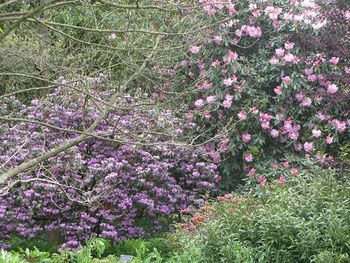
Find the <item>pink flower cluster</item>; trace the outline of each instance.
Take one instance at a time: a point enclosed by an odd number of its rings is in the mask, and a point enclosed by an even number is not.
[[[230,108],[232,104],[233,98],[233,96],[229,94],[226,94],[225,96],[225,100],[223,102],[223,107],[226,108]]]
[[[288,138],[295,141],[299,138],[299,133],[301,126],[298,124],[293,125],[293,121],[289,119],[288,119],[284,121],[283,126],[284,127],[281,127],[282,134],[285,134],[287,137]]]
[[[235,33],[237,37],[248,36],[254,38],[260,38],[262,35],[262,31],[260,27],[258,26],[254,27],[256,26],[243,25],[240,29],[237,29]]]

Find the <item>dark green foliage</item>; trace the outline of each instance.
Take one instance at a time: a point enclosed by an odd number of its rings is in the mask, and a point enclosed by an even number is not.
[[[328,171],[324,171],[315,180],[311,182],[299,177],[286,186],[279,186],[275,185],[267,188],[260,199],[249,198],[235,205],[230,202],[225,202],[214,204],[216,217],[212,219],[192,237],[185,238],[180,237],[178,242],[183,242],[182,247],[183,253],[198,254],[198,261],[186,261],[186,257],[182,258],[184,262],[292,262],[350,262],[350,188],[349,182],[338,182]]]

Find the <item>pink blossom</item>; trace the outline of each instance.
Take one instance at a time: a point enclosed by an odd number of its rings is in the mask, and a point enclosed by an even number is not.
[[[231,16],[236,12],[235,5],[231,3],[228,3],[227,6],[226,5],[229,15]]]
[[[326,137],[326,143],[328,144],[332,144],[333,142],[333,137],[329,135],[327,136]]]
[[[321,136],[322,132],[320,131],[322,130],[313,129],[312,132],[312,136],[316,138],[322,137]]]
[[[275,129],[272,129],[270,132],[270,133],[273,138],[277,138],[279,135],[279,131]]]
[[[275,65],[280,61],[278,60],[275,56],[273,57],[269,60],[270,64]]]
[[[293,127],[292,122],[289,117],[288,119],[284,121],[284,124],[283,128],[284,132],[288,132],[292,131]]]
[[[272,165],[272,169],[277,170],[278,169],[278,165],[279,164],[275,163]]]
[[[346,122],[340,121],[339,120],[336,126],[337,131],[342,132],[344,132],[346,129]]]
[[[251,135],[248,133],[244,134],[242,136],[242,141],[245,143],[249,143],[251,140]]]
[[[290,169],[291,175],[297,175],[299,171],[298,170],[297,168],[292,168]]]
[[[339,57],[332,57],[330,60],[330,61],[333,65],[337,65],[339,61]]]
[[[200,52],[200,47],[198,46],[192,46],[189,50],[191,53],[196,54]]]
[[[300,106],[304,108],[309,107],[311,106],[312,102],[311,98],[307,97],[305,97],[300,104]]]
[[[220,44],[222,41],[223,40],[221,36],[214,36],[214,41],[216,44]]]
[[[320,120],[323,121],[327,119],[327,118],[323,113],[319,111],[319,112],[316,113],[316,117]]]
[[[247,116],[247,113],[244,111],[240,111],[237,115],[240,121],[241,120],[245,120]]]
[[[256,9],[252,11],[252,15],[255,17],[259,17],[261,15],[261,11],[258,9]]]
[[[232,105],[232,101],[228,100],[224,100],[223,105],[224,108],[230,108]]]
[[[204,103],[202,99],[197,99],[199,100],[196,100],[194,104],[195,106],[195,107],[199,108],[203,107]]]
[[[241,29],[241,30],[249,36],[254,38],[258,38],[261,37],[262,33],[261,28],[259,27],[250,26],[246,25],[243,25]]]
[[[304,94],[301,92],[295,94],[295,98],[299,101],[302,101],[304,98]]]
[[[198,64],[198,68],[201,70],[203,70],[205,67],[205,63],[202,61],[201,60]]]
[[[249,178],[250,177],[254,175],[256,171],[256,168],[251,168],[248,173]]]
[[[337,131],[342,132],[344,132],[346,129],[346,122],[344,121],[336,120],[338,119],[334,119],[328,122],[328,123],[337,129]]]
[[[337,92],[338,91],[338,87],[334,84],[330,84],[329,86],[328,84],[327,91],[329,94],[333,94]]]
[[[227,78],[223,80],[224,85],[228,87],[232,85],[234,81],[230,78]]]
[[[290,84],[292,81],[290,77],[288,76],[284,76],[286,77],[282,77],[282,82],[285,84]]]
[[[208,96],[206,100],[207,100],[207,103],[212,104],[216,101],[216,96]]]
[[[253,160],[253,155],[252,154],[248,154],[244,156],[245,161],[248,162],[252,162]]]
[[[231,50],[229,50],[229,57],[233,60],[237,60],[238,58],[238,54],[235,52]]]
[[[216,12],[216,10],[209,5],[206,5],[202,8],[204,9],[202,10],[210,16],[214,15]]]
[[[262,175],[257,178],[257,179],[261,187],[262,185],[262,187],[266,186],[266,180],[265,176],[262,176]]]
[[[261,187],[265,187],[266,185],[266,179],[262,181],[261,180],[260,185]]]
[[[311,152],[313,149],[313,142],[305,142],[304,145],[304,150],[307,152]]]
[[[257,9],[257,4],[250,3],[249,6],[249,10],[252,11],[256,9]]]
[[[291,130],[293,131],[289,132],[288,137],[292,140],[297,140],[299,136],[299,132],[295,130]]]
[[[289,21],[293,19],[293,14],[291,13],[286,13],[283,15],[283,18],[285,21]],[[297,1],[295,0],[290,0],[293,1]]]
[[[274,13],[270,13],[269,16],[269,18],[273,20],[277,20],[278,18],[278,14]]]
[[[276,8],[271,6],[267,6],[264,11],[265,11],[265,12],[269,17],[269,18],[273,20],[277,20],[278,18],[278,16],[281,12],[282,14],[282,8]]]
[[[327,20],[322,20],[324,21],[319,20],[317,21],[316,22],[312,24],[312,27],[316,30],[320,29],[326,25],[327,24]]]
[[[204,118],[206,119],[210,119],[211,115],[210,112],[206,111],[204,113]]]
[[[294,60],[294,55],[289,53],[284,56],[284,60],[287,62],[293,62]]]
[[[225,99],[223,103],[224,108],[230,108],[232,104],[232,102],[233,96],[229,94],[226,94]]]
[[[283,113],[277,113],[276,115],[276,119],[280,121],[286,120],[285,119],[285,117]]]
[[[273,20],[273,21],[272,25],[274,29],[279,29],[280,28],[282,23],[278,20]]]
[[[212,66],[215,68],[220,65],[220,61],[218,60],[216,60],[212,62]]]
[[[220,10],[224,8],[224,5],[222,1],[215,1],[214,4],[215,8],[218,8],[216,9]]]
[[[243,88],[241,85],[237,85],[234,89],[235,93],[236,91],[237,93],[242,92]]]
[[[228,137],[226,137],[222,139],[220,143],[220,150],[221,152],[225,152],[227,150],[230,140]]]
[[[243,30],[242,29],[238,29],[235,31],[235,35],[239,37],[241,37],[243,33]]]
[[[275,50],[276,54],[278,54],[276,55],[281,57],[284,56],[285,52],[286,51],[282,48],[279,48]]]
[[[250,111],[254,113],[255,114],[259,113],[259,111],[256,106],[252,106],[250,109]]]
[[[238,79],[236,75],[232,75],[231,78],[233,82],[237,82],[237,78]]]
[[[268,122],[262,122],[261,125],[262,129],[267,130],[270,128],[270,123]]]
[[[209,154],[211,158],[212,158],[214,162],[218,162],[220,159],[220,154],[214,151],[210,151]]]
[[[290,50],[294,48],[294,43],[292,42],[286,42],[284,45],[284,46],[286,50]]]
[[[202,90],[206,90],[212,88],[213,84],[206,81],[198,85],[198,89]]]
[[[330,161],[334,161],[334,156],[330,154],[327,156],[327,160]]]
[[[350,67],[344,67],[344,70],[346,74],[350,74]]]
[[[277,86],[274,88],[274,92],[278,95],[281,95],[282,94],[282,90],[281,86]]]
[[[317,76],[314,74],[309,74],[311,75],[308,75],[307,79],[309,80],[307,81],[314,82],[317,80]]]
[[[272,120],[273,116],[267,113],[260,113],[259,116],[259,120],[262,121],[270,122]]]
[[[299,56],[294,55],[293,63],[296,64],[298,64],[300,61],[301,60],[297,57]]]
[[[302,144],[299,143],[294,146],[295,151],[297,151],[297,152],[301,151],[303,147]]]
[[[313,69],[311,68],[307,68],[309,69],[305,69],[304,71],[306,75],[309,75],[313,73]]]
[[[284,168],[288,168],[289,167],[289,163],[290,162],[287,161],[283,162],[283,166]]]
[[[349,20],[350,18],[350,10],[347,10],[344,12],[344,16],[346,20]]]
[[[277,184],[281,185],[285,184],[286,180],[286,178],[283,174],[282,177],[281,175],[277,181]]]
[[[259,183],[267,179],[266,178],[266,177],[261,175],[260,176],[259,175],[257,179]]]

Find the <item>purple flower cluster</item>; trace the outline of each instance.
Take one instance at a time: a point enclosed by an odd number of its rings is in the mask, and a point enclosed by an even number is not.
[[[207,191],[215,190],[216,165],[203,159],[204,155],[198,150],[191,148],[174,146],[180,142],[179,135],[186,134],[186,125],[170,111],[146,110],[136,106],[138,102],[130,97],[120,97],[118,104],[99,125],[93,133],[109,140],[96,139],[92,136],[87,140],[10,180],[12,182],[19,179],[28,181],[16,185],[5,195],[0,198],[0,247],[7,247],[12,237],[34,238],[42,234],[56,232],[62,242],[61,249],[75,249],[81,243],[94,236],[104,237],[116,242],[129,238],[138,237],[160,228],[182,209],[202,204]],[[33,159],[44,152],[62,144],[65,140],[79,136],[73,130],[85,130],[98,116],[98,110],[94,103],[72,93],[58,89],[54,94],[50,95],[43,101],[32,101],[31,105],[26,106],[12,98],[2,102],[1,116],[25,118],[32,121],[39,121],[61,128],[61,130],[32,122],[0,122],[1,143],[0,148],[0,163],[7,169],[14,167],[27,160]],[[108,94],[103,94],[98,97],[104,101]]]

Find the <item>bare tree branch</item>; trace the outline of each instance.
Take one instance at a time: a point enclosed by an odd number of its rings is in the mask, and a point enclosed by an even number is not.
[[[42,4],[29,13],[23,16],[18,20],[9,26],[7,30],[4,33],[0,34],[0,42],[7,36],[23,22],[31,17],[35,16],[35,15],[40,13],[47,5],[52,4],[59,1],[60,0],[51,0],[46,3]]]
[[[25,171],[30,168],[35,166],[40,163],[47,160],[87,139],[89,135],[82,134],[76,138],[67,141],[61,145],[51,150],[36,158],[26,162],[16,167],[11,169],[4,173],[0,175],[0,185],[5,183],[4,182],[8,179],[20,173]],[[143,71],[146,66],[148,61],[151,59],[155,52],[156,51],[152,51],[147,57],[143,63],[137,71],[120,87],[120,91],[114,94],[109,101],[109,104],[114,104],[119,96],[119,93],[123,93],[129,84]],[[95,129],[99,124],[106,116],[109,112],[111,108],[107,107],[101,112],[100,111],[99,117],[95,119],[92,125],[87,129],[83,132],[90,133],[95,130]],[[160,36],[158,36],[156,40],[155,48],[157,47],[160,41]]]

